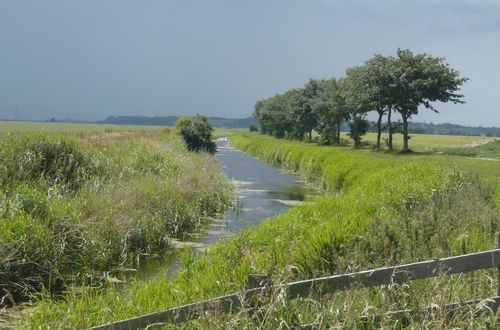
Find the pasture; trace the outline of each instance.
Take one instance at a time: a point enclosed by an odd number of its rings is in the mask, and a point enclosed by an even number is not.
[[[160,126],[123,125],[95,124],[73,123],[43,122],[38,122],[0,121],[0,137],[10,134],[31,133],[60,134],[89,134],[101,132],[124,131],[149,131],[160,130],[164,128]]]

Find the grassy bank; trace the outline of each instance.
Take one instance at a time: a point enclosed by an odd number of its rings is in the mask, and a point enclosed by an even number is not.
[[[251,135],[231,137],[235,146],[271,163],[299,171],[306,178],[321,186],[328,192],[328,196],[294,208],[287,213],[268,220],[257,227],[248,229],[211,247],[208,254],[196,258],[187,250],[183,257],[183,265],[177,274],[168,279],[164,275],[145,282],[136,282],[124,290],[116,288],[101,293],[90,289],[78,295],[68,295],[64,301],[45,300],[23,320],[22,327],[81,328],[122,319],[244,289],[247,273],[268,273],[276,283],[314,276],[337,273],[488,249],[494,247],[495,233],[498,229],[498,214],[491,189],[472,177],[465,176],[449,168],[409,157],[396,158],[378,154],[374,157],[370,154],[338,148],[327,148]],[[468,275],[415,282],[409,285],[393,286],[387,290],[378,289],[358,290],[326,297],[314,297],[293,302],[280,301],[280,296],[264,305],[261,313],[249,313],[245,311],[230,317],[213,316],[207,320],[189,325],[193,327],[231,327],[244,328],[262,326],[268,328],[285,327],[319,321],[326,326],[327,322],[336,322],[347,326],[357,315],[402,307],[412,307],[493,295],[493,273],[484,272],[490,276],[479,273],[473,282]]]
[[[140,253],[150,253],[168,247],[170,238],[182,236],[206,221],[209,215],[222,211],[229,205],[231,197],[230,185],[212,156],[188,152],[179,137],[171,133],[123,131],[72,136],[30,134],[26,135],[12,135],[0,142],[0,287],[13,295],[15,300],[36,292],[50,293],[82,285],[102,288],[114,275],[113,268],[119,266],[133,266],[134,256]]]

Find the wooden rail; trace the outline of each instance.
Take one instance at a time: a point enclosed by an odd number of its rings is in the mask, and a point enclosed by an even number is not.
[[[380,286],[395,283],[400,283],[420,279],[436,277],[442,274],[448,275],[453,274],[478,270],[500,267],[500,249],[496,249],[477,253],[432,260],[397,266],[381,268],[352,273],[300,281],[287,284],[289,297],[291,298],[306,297],[312,292],[331,293],[342,290],[357,288]]]
[[[253,276],[249,277],[250,286],[260,285],[258,287],[219,297],[136,317],[91,328],[95,330],[136,329],[144,328],[157,323],[178,323],[197,319],[213,311],[221,313],[229,313],[249,305],[250,298],[267,290],[279,290],[284,289],[288,298],[310,297],[310,295],[332,293],[343,290],[378,286],[436,277],[440,275],[447,275],[493,268],[498,268],[500,273],[500,245],[497,249],[481,252],[414,263],[331,276],[300,281],[274,286],[263,276],[256,282]],[[499,297],[500,295],[500,274],[499,276]],[[500,233],[498,237],[500,243]]]

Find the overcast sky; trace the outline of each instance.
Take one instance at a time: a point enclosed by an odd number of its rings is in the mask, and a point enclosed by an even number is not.
[[[79,0],[0,0],[0,118],[41,120],[71,118],[83,120],[98,120],[110,115],[193,115],[197,113],[236,118],[250,116],[256,101],[303,85],[310,78],[342,77],[348,67],[361,64],[375,54],[394,55],[397,48],[409,48],[418,53],[425,52],[438,57],[444,57],[451,66],[470,79],[464,87],[466,105],[436,104],[440,114],[434,114],[424,109],[413,121],[449,122],[467,125],[500,126],[500,64],[500,0],[428,0],[412,1],[390,0],[296,0]]]

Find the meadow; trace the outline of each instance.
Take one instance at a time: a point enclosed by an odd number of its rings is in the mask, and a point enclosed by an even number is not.
[[[135,281],[126,288],[117,285],[105,291],[87,289],[59,300],[44,300],[28,312],[19,327],[66,328],[80,328],[101,324],[229,293],[244,289],[248,273],[269,274],[275,283],[460,254],[494,248],[499,225],[498,208],[495,202],[495,188],[476,176],[459,171],[445,161],[428,160],[429,155],[402,155],[340,147],[323,147],[305,143],[285,141],[253,134],[231,136],[233,146],[269,163],[300,173],[303,178],[322,188],[326,196],[296,207],[285,214],[267,220],[257,227],[249,228],[234,236],[214,244],[205,255],[194,257],[188,249],[183,253],[181,270],[169,278],[164,274],[144,282]],[[290,302],[282,299],[279,294],[264,302],[258,312],[245,311],[226,317],[215,314],[203,320],[186,324],[186,328],[254,328],[285,328],[315,322],[322,328],[332,326],[356,326],[358,315],[493,296],[496,291],[496,277],[492,270],[426,280],[383,288],[358,290],[326,296],[311,297]],[[435,319],[425,320],[416,317],[405,322],[411,327],[477,327],[487,322],[494,327],[499,324],[496,316],[487,315],[475,320],[470,312],[450,320],[437,312]],[[386,319],[382,325],[401,328],[400,320]]]
[[[491,137],[473,136],[445,135],[425,134],[411,134],[410,142],[412,150],[421,152],[426,151],[438,151],[444,148],[460,148],[478,142],[483,142],[491,140]],[[363,138],[363,140],[370,145],[375,145],[377,133],[367,133]],[[394,134],[394,149],[402,149],[403,142],[401,134]],[[346,140],[350,138],[349,137],[346,132],[342,132],[341,137]],[[381,133],[382,141],[388,138],[388,133]]]
[[[76,123],[42,122],[7,121],[0,121],[0,137],[10,134],[20,134],[30,132],[34,132],[50,134],[87,134],[103,132],[120,131],[157,131],[162,129],[165,127],[155,126],[127,125],[92,124]]]
[[[210,154],[189,153],[180,137],[168,131],[153,131],[103,130],[90,132],[69,133],[67,129],[76,129],[71,125],[64,125],[51,132],[4,135],[0,142],[0,289],[12,295],[15,301],[21,301],[32,295],[49,296],[81,287],[103,288],[116,279],[119,267],[135,267],[135,257],[140,254],[148,255],[170,248],[172,238],[178,238],[206,223],[210,216],[222,212],[232,203],[232,188],[230,182],[221,172],[218,164]],[[68,132],[60,135],[60,128]]]

